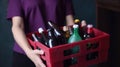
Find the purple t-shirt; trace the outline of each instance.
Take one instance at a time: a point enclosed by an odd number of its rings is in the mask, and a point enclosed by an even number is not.
[[[73,11],[72,0],[9,0],[8,4],[7,19],[11,20],[12,17],[16,16],[20,16],[24,18],[25,32],[26,34],[32,32],[37,31],[39,27],[42,27],[43,29],[47,29],[48,25],[47,27],[47,21],[50,20],[56,23],[61,26],[65,24],[64,21],[65,23],[65,16],[71,14],[73,14]],[[24,51],[18,46],[16,42],[15,43],[14,50],[21,53],[24,53]]]

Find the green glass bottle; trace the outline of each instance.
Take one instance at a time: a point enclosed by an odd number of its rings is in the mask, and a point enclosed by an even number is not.
[[[79,26],[75,24],[74,23],[73,28],[74,30],[72,31],[74,31],[72,35],[70,37],[68,41],[68,43],[71,43],[76,42],[82,40],[81,36],[79,34],[78,29],[79,31]]]
[[[69,43],[77,42],[82,40],[81,36],[79,34],[78,29],[79,31],[79,26],[76,24],[74,24],[73,27],[74,31],[73,29],[73,33],[68,40],[68,44]],[[79,46],[76,46],[71,49],[71,53],[74,54],[79,52],[80,48]],[[76,58],[72,57],[71,60],[71,64],[76,64],[78,61]]]
[[[68,40],[68,44],[69,43],[77,42],[82,40],[81,36],[79,34],[78,29],[79,31],[79,26],[76,24],[74,24],[73,27],[74,31],[73,29],[73,33]],[[72,54],[77,53],[79,50],[79,46],[75,46],[72,50]]]

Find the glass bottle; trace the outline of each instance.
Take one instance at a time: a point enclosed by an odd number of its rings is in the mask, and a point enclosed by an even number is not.
[[[44,32],[43,28],[39,28],[38,31],[41,35],[42,39],[43,37],[44,43],[47,47],[49,47],[48,43],[48,39],[44,33]]]
[[[36,38],[38,37],[33,33],[32,32],[32,37],[33,41],[37,41],[38,43],[39,39],[40,38]]]
[[[70,36],[71,36],[70,31],[68,26],[63,26],[63,30],[65,35],[66,42],[66,44],[68,40]]]
[[[62,30],[63,29],[59,29],[61,28],[59,27],[54,23],[50,21],[48,21],[48,26],[49,24],[50,28],[54,29],[54,35],[55,35],[57,39],[58,45],[61,44],[65,44],[65,36]]]
[[[85,40],[84,35],[85,34],[87,33],[87,24],[85,20],[82,20],[81,23],[80,32],[81,30],[81,36],[83,40]]]
[[[93,25],[92,24],[88,24],[87,26],[87,30],[85,34],[84,32],[84,38],[85,40],[95,37],[94,30],[93,29]],[[97,45],[96,44],[88,43],[87,46],[88,51],[89,49],[93,49],[91,48]]]
[[[85,24],[84,20],[81,21],[81,23],[79,19],[75,19],[74,23],[78,25],[79,27],[78,28],[78,32],[82,39],[83,39],[83,35],[84,33],[83,29],[86,27],[84,26]]]
[[[80,36],[78,31],[79,27],[78,29],[79,26],[76,24],[74,24],[73,27],[74,31],[73,29],[74,32],[73,33],[68,40],[68,44],[69,43],[77,42],[82,40],[81,36]],[[71,49],[72,54],[78,53],[80,49],[80,47],[78,46],[76,46]],[[77,58],[76,60],[73,56],[71,59],[71,64],[73,64],[77,63]]]
[[[93,29],[93,25],[92,24],[88,24],[87,26],[87,30],[85,34],[84,35],[84,39],[92,38],[95,37],[94,30]]]
[[[46,30],[48,31],[48,44],[50,48],[51,48],[58,45],[57,42],[56,38],[53,32],[55,30],[51,29]]]
[[[79,35],[78,31],[79,27],[78,29],[79,26],[75,24],[73,26],[74,31],[70,38],[69,37],[68,43],[72,43],[75,42],[82,40],[81,36]]]
[[[44,43],[41,37],[38,36],[34,33],[32,33],[32,37],[33,41],[40,42],[40,43]],[[38,47],[36,48],[40,50],[40,48]],[[32,48],[33,48],[33,47],[32,46]]]
[[[73,33],[68,40],[68,43],[71,43],[81,41],[82,39],[78,32],[78,28],[79,26],[75,24],[73,26],[74,32]],[[79,51],[79,47],[77,46],[72,49],[72,53],[77,53]]]

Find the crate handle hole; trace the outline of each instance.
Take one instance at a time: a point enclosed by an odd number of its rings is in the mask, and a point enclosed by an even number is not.
[[[90,43],[90,42],[86,44],[87,50],[95,49],[99,47],[99,42],[94,43]]]
[[[88,53],[86,57],[87,60],[93,60],[98,58],[98,52],[91,52],[93,53]]]
[[[74,54],[79,53],[80,47],[78,46],[76,46],[70,49],[64,50],[64,56],[66,56]]]
[[[64,61],[64,67],[71,67],[69,66],[74,65],[78,63],[78,62],[77,58],[73,57],[65,60]]]

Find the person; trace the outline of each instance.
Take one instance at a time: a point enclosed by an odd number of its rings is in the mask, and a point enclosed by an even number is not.
[[[60,26],[66,25],[66,26],[75,24],[74,23],[73,20],[74,12],[72,2],[72,0],[9,0],[8,3],[7,15],[7,19],[11,21],[12,23],[12,30],[13,36],[15,40],[15,43],[13,49],[13,62],[12,67],[46,67],[46,66],[43,62],[40,57],[40,55],[44,54],[44,51],[35,49],[34,51],[32,48],[31,48],[26,36],[28,33],[37,31],[38,29],[38,28],[42,27],[43,29],[47,29],[48,25],[47,26],[47,21],[50,20],[56,23]],[[65,22],[67,23],[64,23]]]

